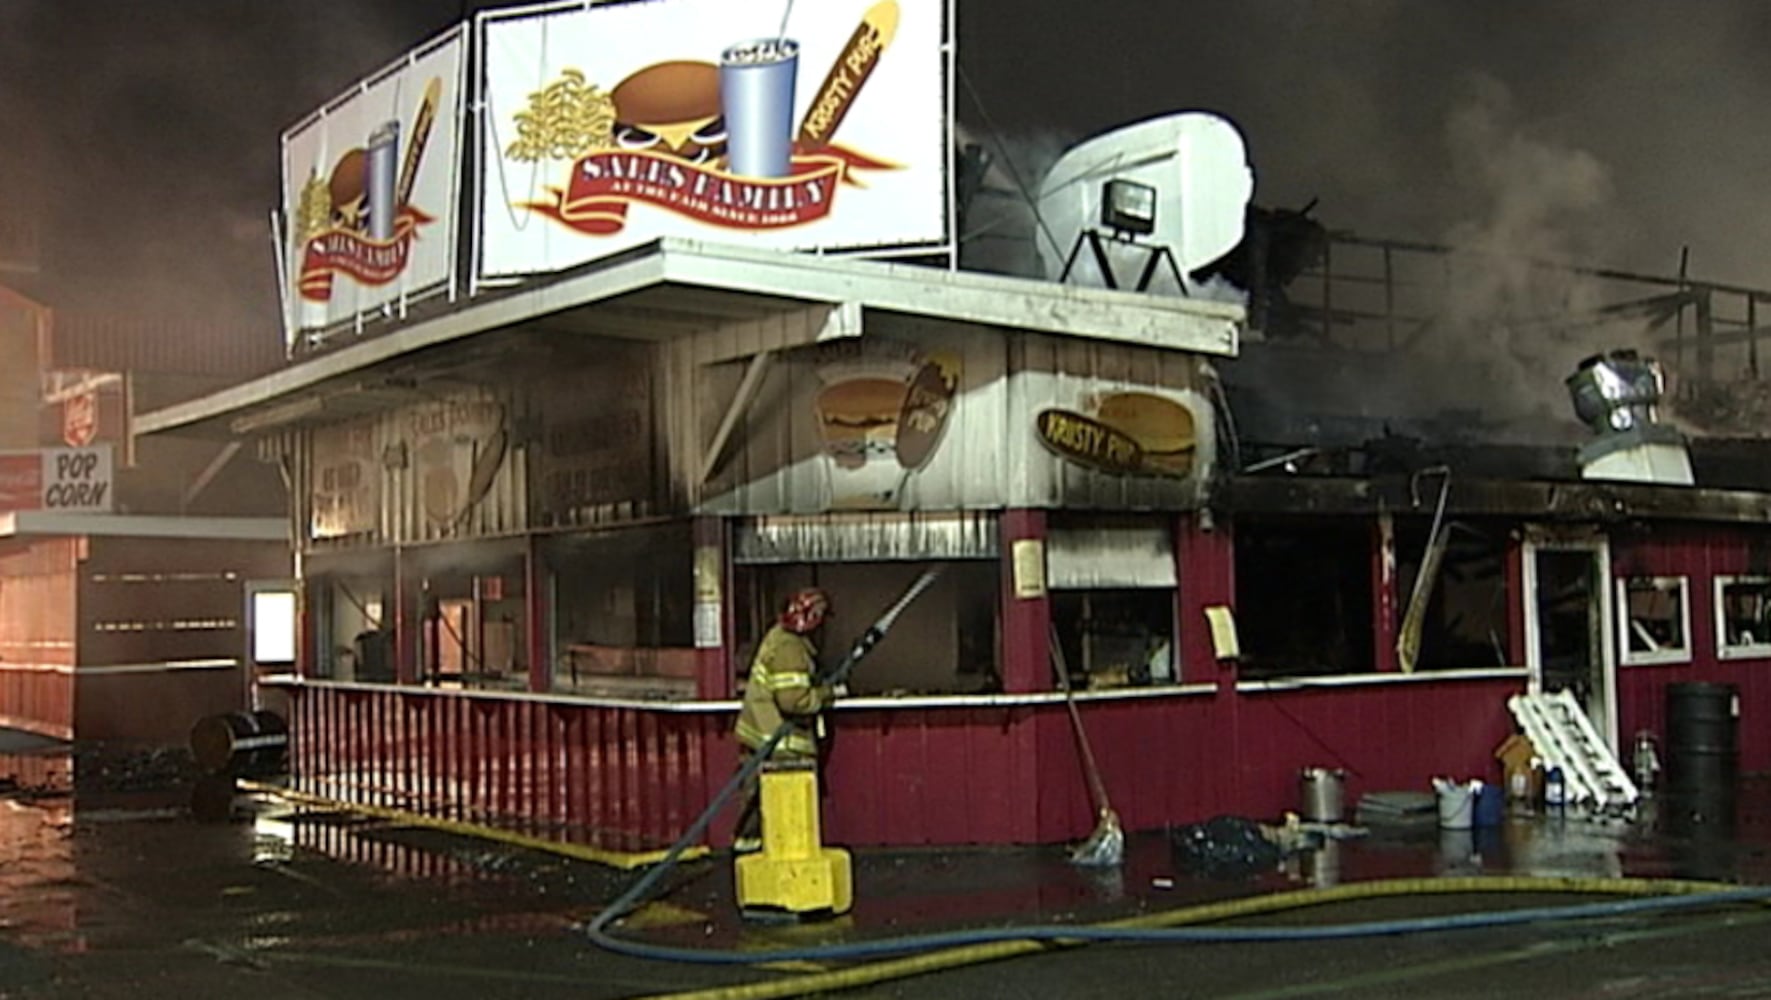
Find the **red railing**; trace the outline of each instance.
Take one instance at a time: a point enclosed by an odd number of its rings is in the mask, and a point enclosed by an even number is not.
[[[73,669],[64,665],[0,662],[0,726],[19,729],[65,740],[73,738]]]
[[[340,801],[407,810],[432,816],[511,827],[613,850],[650,850],[666,845],[686,828],[730,774],[735,761],[729,739],[730,713],[721,709],[653,710],[590,702],[549,701],[488,693],[396,689],[310,683],[291,687],[292,770],[296,789]]]

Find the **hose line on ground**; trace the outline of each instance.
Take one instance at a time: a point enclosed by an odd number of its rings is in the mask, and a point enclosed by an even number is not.
[[[584,928],[591,940],[607,950],[636,955],[640,953],[629,949],[649,947],[642,945],[631,945],[608,934],[606,928],[642,903],[651,891],[675,866],[685,853],[698,845],[710,824],[734,793],[762,768],[778,745],[794,727],[790,720],[784,720],[719,790],[689,828],[672,844],[658,864],[649,869],[624,892],[594,917]],[[942,567],[936,566],[922,572],[902,594],[855,641],[836,666],[821,678],[824,683],[843,684],[853,669],[887,633],[901,613],[942,574]]]
[[[873,965],[683,996],[707,1000],[789,996],[868,983],[1049,949],[1098,941],[1215,943],[1336,939],[1503,926],[1533,922],[1578,919],[1771,899],[1771,888],[1745,888],[1727,883],[1670,880],[1501,877],[1390,880],[1247,898],[1089,926],[1043,925],[985,928],[765,951],[677,947],[620,939],[609,932],[612,925],[640,905],[703,834],[730,797],[761,768],[791,727],[784,722],[726,783],[663,857],[581,929],[594,944],[611,952],[644,959],[701,964],[741,965],[793,961],[846,961],[920,953]],[[1344,900],[1391,896],[1500,891],[1525,891],[1637,896],[1630,900],[1300,928],[1216,928],[1180,927]],[[857,642],[830,676],[839,682],[882,636],[902,609],[931,583],[937,570],[925,573]]]
[[[769,1000],[858,987],[980,963],[1101,941],[1156,943],[1240,943],[1318,940],[1472,929],[1557,920],[1583,919],[1771,900],[1771,888],[1744,888],[1728,883],[1671,880],[1496,876],[1384,880],[1242,898],[1086,926],[1008,927],[817,947],[741,952],[670,948],[610,939],[620,952],[663,960],[729,964],[852,958],[922,949],[918,954],[830,971],[657,997],[652,1000]],[[1346,901],[1398,896],[1502,892],[1602,894],[1639,897],[1614,901],[1310,927],[1238,928],[1182,927]]]
[[[650,960],[727,965],[904,957],[809,975],[675,995],[672,1000],[764,1000],[860,986],[977,963],[1094,942],[1237,943],[1326,940],[1480,928],[1771,901],[1771,887],[1744,888],[1731,883],[1657,879],[1502,876],[1394,879],[1247,897],[1089,925],[1038,925],[983,928],[763,951],[675,947],[621,939],[610,933],[611,925],[637,908],[685,857],[707,853],[700,840],[731,796],[761,768],[792,726],[784,722],[716,793],[704,810],[660,858],[581,929],[595,945],[612,952]],[[1386,897],[1499,892],[1563,893],[1638,897],[1633,899],[1308,927],[1204,928],[1196,925],[1346,901]],[[338,803],[344,808],[597,861],[619,864],[618,856],[583,848],[562,851],[561,845],[503,831],[360,804]],[[838,683],[876,643],[907,604],[931,584],[939,570],[926,571],[857,642],[826,680]],[[299,800],[319,797],[242,781],[242,786]]]
[[[699,821],[670,851],[645,855],[620,855],[464,822],[440,820],[406,811],[340,801],[262,783],[239,781],[244,790],[275,795],[300,804],[337,808],[628,869],[653,860],[659,861],[583,929],[595,944],[609,951],[650,960],[726,965],[751,965],[790,961],[856,960],[894,955],[905,956],[826,972],[673,995],[668,1000],[765,1000],[854,987],[1093,942],[1194,943],[1241,943],[1332,939],[1468,929],[1771,900],[1771,888],[1746,888],[1730,883],[1670,879],[1479,876],[1380,880],[1238,898],[1083,926],[1046,925],[977,929],[822,946],[746,951],[673,947],[616,938],[608,926],[633,909],[681,861],[707,854],[697,843],[707,824]],[[1629,900],[1301,928],[1206,928],[1191,926],[1344,902],[1385,897],[1523,892],[1638,897]],[[701,819],[709,821],[748,774],[741,769],[716,796]]]

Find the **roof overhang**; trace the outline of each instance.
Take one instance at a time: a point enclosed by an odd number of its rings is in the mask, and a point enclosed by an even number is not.
[[[663,239],[587,267],[481,296],[446,313],[287,366],[272,373],[213,394],[137,417],[136,434],[175,432],[239,435],[318,416],[386,406],[400,393],[414,355],[506,328],[647,340],[667,340],[707,331],[722,321],[762,318],[810,310],[822,320],[808,325],[807,342],[862,334],[865,313],[875,311],[1224,356],[1235,356],[1245,313],[1240,305],[1058,284],[1044,281],[905,264],[749,249],[677,239]]]
[[[203,517],[148,515],[116,515],[43,511],[0,512],[0,539],[67,536],[158,538],[202,540],[288,542],[290,524],[283,518]]]
[[[1513,480],[1460,477],[1452,481],[1444,509],[1448,517],[1494,516],[1543,521],[1618,522],[1653,518],[1734,523],[1771,523],[1771,496],[1763,492],[1622,482]],[[1232,478],[1220,498],[1223,507],[1235,512],[1292,515],[1322,515],[1433,514],[1438,500],[1438,478],[1432,478],[1425,487],[1405,475],[1372,478],[1244,475]]]

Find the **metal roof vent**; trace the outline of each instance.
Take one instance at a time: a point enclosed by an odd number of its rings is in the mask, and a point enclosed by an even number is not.
[[[1565,381],[1577,416],[1598,436],[1579,450],[1583,479],[1637,481],[1691,486],[1693,477],[1683,434],[1658,422],[1657,405],[1663,393],[1664,380],[1660,364],[1627,348],[1585,358]]]

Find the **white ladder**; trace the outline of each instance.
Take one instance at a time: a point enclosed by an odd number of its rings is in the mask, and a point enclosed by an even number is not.
[[[1639,800],[1638,788],[1599,735],[1571,691],[1565,689],[1554,693],[1513,695],[1507,705],[1543,761],[1546,770],[1558,766],[1563,772],[1569,803],[1583,805],[1594,812],[1627,813]]]

